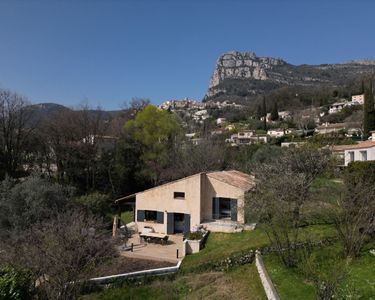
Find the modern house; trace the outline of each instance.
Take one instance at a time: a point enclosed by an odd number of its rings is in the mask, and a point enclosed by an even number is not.
[[[271,129],[267,131],[267,133],[270,137],[274,137],[276,138],[285,136],[285,135],[293,133],[295,130],[289,129],[278,128],[274,129]]]
[[[338,145],[333,147],[333,153],[337,156],[341,158],[344,166],[348,166],[350,162],[358,161],[362,161],[375,160],[375,131],[373,131],[371,140],[361,142],[357,144],[349,145]]]
[[[356,102],[362,105],[364,104],[364,100],[365,96],[364,94],[359,94],[357,95],[352,95],[352,99],[351,97],[352,102]]]
[[[347,104],[347,102],[344,98],[345,101],[340,102],[336,102],[330,105],[328,113],[331,114],[337,113],[341,111],[342,111],[342,110]]]
[[[236,134],[231,135],[230,139],[227,139],[226,142],[230,143],[233,145],[250,144],[267,143],[268,141],[268,135],[264,134],[256,134],[255,131],[251,130],[244,130],[242,131],[241,131]]]
[[[315,128],[315,132],[318,134],[325,134],[338,132],[347,130],[346,129],[346,124],[344,123],[325,123]]]
[[[135,221],[138,227],[138,231],[142,232],[145,227],[152,227],[155,232],[170,234],[188,232],[206,222],[210,222],[223,221],[231,223],[238,223],[242,224],[245,222],[244,211],[244,201],[245,193],[252,189],[255,185],[255,181],[253,176],[234,170],[200,173],[168,183],[116,200],[116,203],[121,204],[121,202],[131,201],[135,201]]]

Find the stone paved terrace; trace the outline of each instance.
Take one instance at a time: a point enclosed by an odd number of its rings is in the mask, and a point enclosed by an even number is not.
[[[169,235],[168,244],[164,245],[155,243],[140,242],[139,234],[133,234],[126,245],[130,246],[133,242],[133,252],[129,251],[121,251],[121,255],[128,257],[144,259],[156,260],[161,261],[166,261],[175,263],[183,258],[183,236],[179,234]],[[179,251],[179,258],[176,257],[176,252],[177,248]]]

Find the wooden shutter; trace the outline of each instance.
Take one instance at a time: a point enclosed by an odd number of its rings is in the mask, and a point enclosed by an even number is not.
[[[174,213],[167,213],[167,234],[173,234],[174,232]]]
[[[164,212],[157,211],[157,223],[162,224],[164,223]]]
[[[143,210],[137,210],[137,221],[140,222],[144,222],[145,216],[145,211]]]
[[[237,216],[238,212],[237,205],[237,199],[231,199],[231,220],[233,221],[237,221]]]
[[[184,232],[182,233],[186,233],[190,232],[190,214],[184,214]]]

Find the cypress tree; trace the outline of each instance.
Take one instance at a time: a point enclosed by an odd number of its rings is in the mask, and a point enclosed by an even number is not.
[[[272,109],[270,117],[272,121],[275,121],[279,119],[278,108],[276,100],[274,103],[273,109]]]
[[[371,79],[369,88],[365,89],[364,109],[363,130],[364,134],[364,138],[367,138],[372,130],[375,130],[375,110],[374,103],[373,84],[372,79]]]
[[[264,116],[263,125],[263,129],[266,130],[267,130],[267,115],[266,100],[265,96],[263,96],[263,118]]]
[[[258,120],[262,120],[261,119],[263,115],[263,110],[261,105],[258,105],[257,109],[256,116]]]

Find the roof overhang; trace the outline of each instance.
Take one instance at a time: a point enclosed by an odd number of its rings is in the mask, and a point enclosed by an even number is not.
[[[137,193],[133,193],[135,194],[131,194],[127,196],[119,198],[114,201],[115,203],[126,202],[134,202],[129,200],[133,200],[133,199],[135,200]]]

